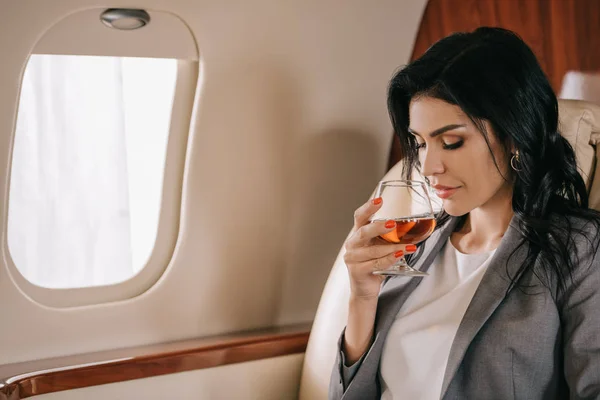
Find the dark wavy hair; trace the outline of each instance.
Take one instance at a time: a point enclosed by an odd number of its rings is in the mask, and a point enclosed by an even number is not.
[[[409,180],[415,168],[420,169],[416,139],[408,132],[409,120],[409,106],[411,99],[421,96],[436,98],[460,107],[478,128],[485,139],[496,166],[500,170],[491,149],[484,122],[488,122],[507,155],[513,147],[519,151],[519,171],[505,178],[513,182],[512,208],[519,221],[519,230],[524,237],[519,246],[528,243],[529,251],[526,260],[511,278],[513,287],[520,276],[529,271],[534,272],[546,286],[555,281],[557,290],[565,290],[565,281],[571,274],[578,260],[573,258],[575,246],[574,237],[582,234],[597,251],[599,245],[597,234],[590,235],[577,224],[572,223],[574,217],[583,219],[586,224],[594,224],[592,232],[600,230],[600,213],[588,208],[588,197],[584,181],[577,169],[574,150],[558,130],[558,104],[556,96],[531,49],[513,32],[499,28],[481,27],[470,33],[455,33],[435,43],[425,54],[396,73],[388,87],[388,108],[393,127],[400,140],[402,157],[405,163],[404,177]],[[450,216],[443,211],[438,217],[438,226],[443,225]],[[459,221],[458,230],[464,224],[467,214]],[[536,262],[543,268],[534,269]]]

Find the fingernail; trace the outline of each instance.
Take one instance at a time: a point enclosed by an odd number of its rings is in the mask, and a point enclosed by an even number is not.
[[[417,246],[413,244],[410,244],[406,246],[405,249],[408,252],[415,252],[417,250]]]
[[[377,205],[381,204],[382,203],[382,199],[383,198],[379,197],[377,198],[376,198],[372,200],[372,204]]]
[[[396,226],[396,222],[392,220],[388,220],[385,224],[385,227],[389,229],[394,228]]]
[[[395,251],[394,255],[397,259],[398,258],[404,255],[404,252],[401,250],[400,250],[396,252]]]

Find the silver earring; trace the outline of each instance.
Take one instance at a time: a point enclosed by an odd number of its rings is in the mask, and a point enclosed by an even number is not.
[[[522,168],[518,168],[520,163],[520,159],[518,149],[515,154],[514,153],[510,161],[510,164],[513,170],[517,172],[522,171]]]

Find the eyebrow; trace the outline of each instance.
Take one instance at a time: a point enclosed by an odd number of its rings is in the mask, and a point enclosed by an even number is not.
[[[448,131],[460,128],[466,127],[466,125],[462,124],[452,124],[437,129],[430,133],[429,137],[433,138],[442,134]],[[408,132],[414,135],[421,136],[423,136],[410,128],[408,128]]]

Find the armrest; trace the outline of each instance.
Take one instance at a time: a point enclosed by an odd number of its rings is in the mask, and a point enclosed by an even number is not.
[[[15,400],[48,393],[187,371],[305,352],[310,331],[310,323],[285,327],[265,329],[249,332],[122,349],[19,363],[0,366],[0,400]]]

